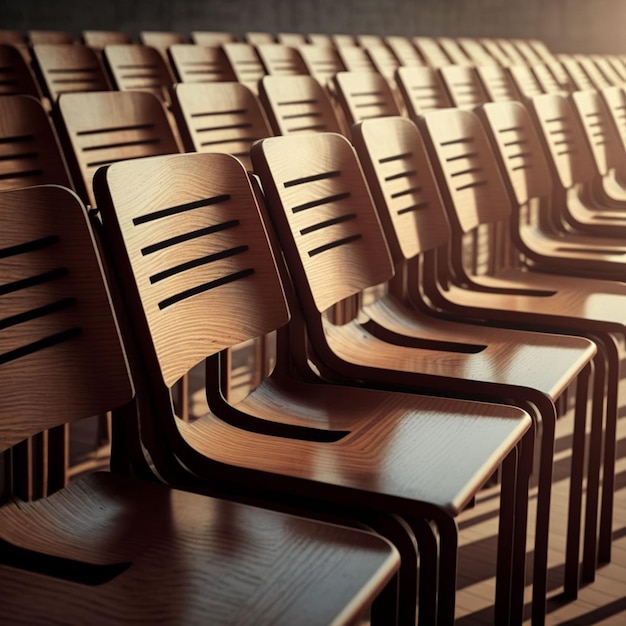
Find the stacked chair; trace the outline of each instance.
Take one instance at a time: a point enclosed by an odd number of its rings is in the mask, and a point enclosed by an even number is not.
[[[137,43],[121,31],[83,31],[80,43],[63,31],[0,32],[0,178],[0,261],[10,279],[0,291],[0,331],[8,340],[2,356],[0,441],[9,489],[18,499],[1,506],[1,608],[26,621],[48,618],[79,623],[95,610],[111,622],[155,616],[193,624],[212,613],[220,623],[263,624],[454,624],[457,587],[458,518],[488,481],[500,483],[498,542],[491,566],[496,591],[488,617],[498,624],[522,624],[525,611],[529,485],[537,481],[530,616],[533,625],[545,624],[552,487],[559,416],[570,409],[574,420],[563,578],[565,597],[573,598],[611,556],[619,378],[625,332],[626,133],[624,126],[626,63],[617,55],[554,55],[538,40],[249,32],[240,40],[229,32],[199,30],[189,33],[143,31]],[[68,482],[68,434],[74,419],[106,414],[111,470]],[[246,395],[231,395],[234,352],[254,350]],[[188,375],[203,368],[207,415],[190,417]]]

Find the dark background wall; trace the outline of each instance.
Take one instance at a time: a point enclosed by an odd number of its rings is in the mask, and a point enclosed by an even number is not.
[[[36,29],[62,29],[78,36],[83,29],[121,30],[135,36],[141,30],[174,30],[187,33],[193,30],[223,30],[233,32],[239,36],[246,31],[354,33],[541,38],[556,52],[580,52],[585,53],[626,52],[624,29],[626,22],[626,2],[620,0],[462,0],[103,0],[96,2],[89,0],[0,0],[0,28],[21,30]]]

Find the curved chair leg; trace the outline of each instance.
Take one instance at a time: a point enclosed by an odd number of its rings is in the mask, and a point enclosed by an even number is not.
[[[435,624],[437,619],[437,601],[439,562],[439,556],[437,539],[435,531],[430,522],[422,518],[417,518],[409,521],[416,538],[418,546],[419,562],[418,613],[418,626],[426,626]]]

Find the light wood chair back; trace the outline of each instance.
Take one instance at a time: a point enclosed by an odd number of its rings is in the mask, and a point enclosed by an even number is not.
[[[620,86],[624,84],[624,79],[617,71],[606,56],[602,55],[594,55],[592,59],[598,69],[604,77],[609,85],[606,86]]]
[[[334,44],[332,40],[330,35],[323,33],[309,33],[307,37],[307,42],[315,45],[327,47],[334,47]]]
[[[337,52],[343,64],[347,71],[353,71],[360,72],[367,71],[376,72],[377,70],[367,50],[362,47],[356,46],[345,46],[338,48]]]
[[[130,36],[124,32],[118,31],[88,30],[82,32],[82,40],[84,44],[96,50],[102,50],[106,45],[117,44],[131,44],[132,40]]]
[[[15,45],[0,43],[0,72],[2,77],[0,80],[0,96],[9,95],[26,95],[41,98],[41,91],[33,73],[29,65],[22,54]]]
[[[511,75],[507,69],[495,64],[489,65],[481,65],[476,67],[475,70],[482,84],[488,100],[493,102],[515,100],[521,99],[521,95],[516,88]]]
[[[276,37],[276,41],[281,44],[292,47],[296,47],[307,44],[307,38],[305,34],[301,33],[278,33]]]
[[[281,43],[274,43],[270,44],[260,44],[256,46],[257,51],[267,75],[281,75],[285,76],[294,75],[307,75],[308,71],[297,49],[288,45]]]
[[[426,62],[420,54],[410,39],[400,36],[389,36],[384,39],[387,45],[395,55],[398,61],[401,66],[419,66],[426,65]]]
[[[489,100],[488,96],[478,75],[473,67],[457,65],[449,65],[438,68],[443,82],[446,86],[448,92],[453,106],[464,108],[473,109]]]
[[[237,77],[223,49],[216,46],[203,46],[195,44],[182,43],[170,45],[168,53],[169,58],[177,81],[185,83],[207,83],[236,81]]]
[[[344,46],[351,46],[358,45],[356,38],[354,35],[342,33],[336,33],[331,35],[331,41],[334,47],[336,48]]]
[[[359,34],[355,36],[355,42],[357,46],[361,47],[366,48],[374,46],[382,46],[386,45],[383,37],[379,35],[365,34]]]
[[[610,87],[605,89],[601,92],[609,114],[610,115],[619,138],[626,151],[626,92],[623,87]]]
[[[161,102],[151,93],[136,91],[113,91],[109,92],[91,92],[64,94],[57,100],[62,132],[62,141],[66,147],[65,151],[78,194],[89,204],[94,205],[95,201],[92,186],[93,176],[99,167],[113,162],[147,156],[180,152]]]
[[[254,45],[276,43],[276,37],[272,33],[266,32],[256,32],[246,32],[244,35],[244,41],[249,44]]]
[[[559,61],[567,73],[569,79],[575,90],[594,90],[596,87],[591,79],[585,69],[575,57],[571,55],[559,55]]]
[[[0,193],[0,248],[3,252],[0,264],[5,291],[11,295],[2,298],[2,337],[0,389],[0,451],[44,430],[79,419],[103,413],[132,400],[133,389],[120,339],[82,205],[76,196],[63,187],[38,187]]]
[[[511,65],[520,65],[529,64],[525,58],[510,39],[499,38],[495,40],[499,47],[503,52],[509,60]]]
[[[236,79],[247,87],[257,96],[259,87],[259,82],[267,73],[259,56],[255,47],[250,44],[240,42],[224,43],[222,47],[227,58],[235,75]]]
[[[400,64],[396,56],[388,46],[371,46],[367,48],[367,53],[376,71],[386,78],[389,81],[393,82],[395,79],[395,73]]]
[[[567,93],[573,89],[573,85],[567,73],[561,64],[557,62],[552,64],[540,64],[536,65],[531,68],[544,93]]]
[[[174,31],[140,31],[139,36],[140,42],[144,45],[158,49],[162,53],[166,52],[170,47],[174,45],[186,43],[186,39],[181,33]]]
[[[41,44],[69,44],[74,43],[74,38],[69,33],[58,30],[30,30],[26,32],[28,40],[31,46]]]
[[[438,37],[437,41],[440,47],[445,53],[450,60],[452,65],[457,65],[465,67],[474,67],[474,62],[460,45],[457,39],[448,37]]]
[[[77,44],[40,44],[33,46],[33,58],[42,83],[45,88],[45,95],[54,103],[62,93],[92,91],[106,91],[112,88],[100,59],[95,50],[85,45]]]
[[[257,140],[270,136],[272,132],[260,104],[250,90],[240,83],[232,82],[207,85],[190,83],[175,85],[172,97],[172,108],[178,122],[185,151],[208,152],[224,152],[237,157],[247,169],[252,170],[249,155],[251,145]]]
[[[498,66],[502,67],[492,55],[486,50],[478,39],[468,38],[459,38],[458,43],[465,53],[471,60],[475,66],[479,67],[486,66]]]
[[[536,74],[530,66],[524,65],[517,65],[515,66],[509,66],[507,69],[517,90],[523,98],[528,99],[547,92],[544,87],[539,81]]]
[[[0,191],[21,187],[26,187],[45,184],[57,184],[72,187],[65,161],[49,116],[39,101],[30,96],[13,95],[0,97]]]
[[[260,83],[259,97],[269,121],[274,134],[281,135],[309,132],[343,132],[327,93],[316,79],[308,76],[264,76]]]
[[[543,58],[537,52],[527,39],[512,39],[511,42],[514,47],[523,58],[526,64],[533,66],[539,64],[541,64],[545,62]]]
[[[381,74],[369,72],[338,72],[333,79],[334,89],[343,111],[346,121],[350,126],[360,121],[375,117],[398,116],[400,113],[389,84]]]
[[[173,78],[161,54],[154,48],[138,44],[112,45],[105,46],[103,53],[104,62],[108,70],[115,88],[121,91],[140,91],[152,93],[164,102],[169,102],[168,90],[173,83]]]
[[[341,60],[335,47],[323,46],[312,44],[308,44],[297,47],[300,53],[309,74],[317,80],[321,85],[325,87],[336,73],[346,69]]]
[[[536,39],[531,39],[527,42],[533,49],[541,60],[540,63],[549,64],[557,61],[555,54],[551,51],[543,41]]]
[[[420,54],[424,59],[427,65],[432,68],[437,68],[449,65],[453,62],[439,44],[436,38],[419,36],[412,39],[413,43]]]
[[[438,71],[430,67],[399,67],[396,74],[396,81],[406,107],[408,115],[411,119],[416,120],[424,113],[432,109],[445,108],[453,106],[447,90]]]
[[[191,31],[190,36],[192,43],[202,46],[218,47],[226,43],[236,42],[237,38],[233,33],[221,31]]]
[[[480,38],[479,42],[487,52],[497,63],[503,67],[508,67],[515,64],[504,52],[495,39],[487,38]]]

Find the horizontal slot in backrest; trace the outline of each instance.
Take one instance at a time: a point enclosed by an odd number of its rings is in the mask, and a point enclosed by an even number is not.
[[[367,49],[367,53],[376,71],[388,80],[394,80],[395,72],[400,65],[398,60],[391,50],[385,46],[373,46]]]
[[[257,52],[255,47],[249,44],[236,42],[223,44],[223,49],[234,73],[238,81],[247,86],[253,93],[258,94],[258,83],[267,73]]]
[[[519,96],[510,75],[504,68],[494,65],[478,67],[476,70],[482,83],[489,100],[493,102],[518,100]]]
[[[304,75],[308,73],[305,64],[297,49],[280,43],[275,44],[263,44],[256,47],[260,58],[267,74],[288,76],[293,75]]]
[[[147,46],[131,44],[127,45],[109,45],[104,48],[104,56],[118,90],[126,91],[149,91],[161,97],[162,92],[172,84],[172,78],[162,57],[156,49]]]
[[[451,60],[435,39],[424,37],[414,37],[413,42],[415,46],[430,67],[437,68],[452,64]]]
[[[322,85],[326,85],[329,79],[337,73],[346,69],[336,51],[335,48],[316,46],[313,44],[306,44],[298,47],[299,52],[310,75],[314,77]]]
[[[508,70],[519,92],[526,98],[531,98],[546,92],[542,85],[541,85],[532,69],[528,66],[511,66]]]
[[[237,81],[236,77],[222,47],[212,47],[193,44],[177,44],[169,47],[169,56],[179,81],[185,83],[208,83]]]
[[[339,99],[343,106],[348,122],[352,124],[367,119],[388,116],[396,116],[400,114],[392,93],[387,81],[379,74],[368,72],[341,72],[335,75],[334,83]]]
[[[474,108],[489,100],[474,69],[470,67],[454,66],[446,66],[439,69],[441,75],[451,97],[454,106],[465,108]]]
[[[358,72],[369,71],[377,71],[368,53],[364,48],[357,46],[352,46],[348,47],[343,47],[338,50],[338,53],[347,71],[354,71]]]
[[[397,70],[398,85],[410,117],[415,121],[423,114],[431,110],[452,106],[449,96],[439,74],[432,67],[402,67]]]

